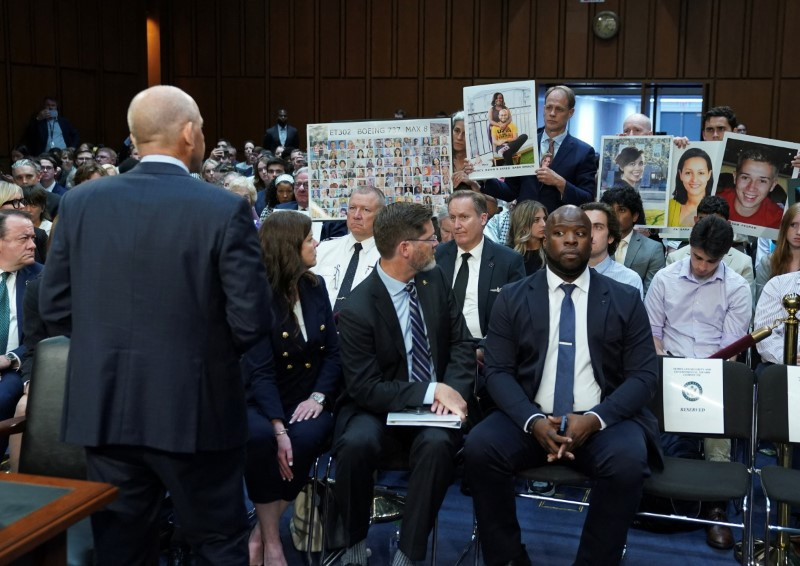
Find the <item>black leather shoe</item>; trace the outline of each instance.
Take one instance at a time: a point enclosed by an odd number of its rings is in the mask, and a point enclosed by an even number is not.
[[[708,545],[714,548],[725,550],[732,548],[734,545],[734,539],[730,528],[725,526],[717,525],[711,525],[706,527],[706,540]],[[706,518],[710,520],[726,522],[728,521],[725,510],[719,507],[716,507],[709,510]]]

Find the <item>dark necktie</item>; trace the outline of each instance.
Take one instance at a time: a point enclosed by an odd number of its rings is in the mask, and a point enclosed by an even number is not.
[[[554,140],[553,138],[549,138],[548,150],[548,154],[549,152],[553,158],[554,156],[555,147],[554,144]]]
[[[577,285],[571,284],[561,284],[560,287],[565,295],[562,301],[559,326],[559,342],[553,408],[553,415],[558,416],[566,415],[572,412],[574,401],[573,397],[574,381],[575,359],[575,310],[571,294]]]
[[[421,313],[417,294],[414,281],[410,281],[405,288],[409,295],[409,324],[411,325],[412,341],[411,353],[412,359],[410,380],[418,382],[431,382],[431,355],[430,348]]]
[[[7,286],[7,280],[11,273],[12,272],[3,272],[0,276],[0,348],[2,348],[2,353],[7,352],[10,322],[10,304]]]
[[[334,312],[338,312],[342,303],[350,294],[358,264],[359,258],[359,254],[363,246],[359,241],[354,244],[354,250],[345,273],[345,275],[339,290],[334,308]]]
[[[461,255],[462,259],[461,265],[454,281],[453,289],[459,309],[459,310],[463,310],[467,285],[469,277],[469,271],[468,260],[471,256],[470,252],[466,252]]]

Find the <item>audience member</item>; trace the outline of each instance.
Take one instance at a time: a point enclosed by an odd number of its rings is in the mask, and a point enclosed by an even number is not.
[[[95,161],[102,165],[109,164],[113,166],[117,166],[117,154],[112,148],[108,147],[101,147],[96,151],[95,156]]]
[[[40,185],[45,191],[54,193],[60,196],[64,194],[67,190],[64,186],[60,185],[56,180],[61,171],[60,162],[59,158],[49,153],[46,153],[39,156],[36,161],[39,165],[41,175],[39,181]]]
[[[257,196],[256,207],[257,213],[261,215],[265,208],[274,208],[278,203],[267,204],[267,194],[266,190],[275,180],[278,176],[286,173],[286,165],[284,161],[277,157],[267,157],[265,156],[258,159],[256,166],[256,176],[255,185],[258,192]],[[288,202],[279,200],[279,203]]]
[[[29,155],[38,155],[47,151],[51,148],[60,148],[75,147],[79,142],[79,136],[78,132],[67,119],[60,115],[58,108],[58,102],[55,98],[47,96],[43,100],[43,107],[30,119],[23,141],[29,151]]]
[[[452,139],[453,163],[452,186],[454,190],[466,189],[475,190],[480,190],[480,186],[478,182],[470,179],[469,176],[472,171],[473,167],[466,154],[465,126],[464,125],[465,115],[463,111],[459,111],[452,115]]]
[[[296,148],[300,148],[300,139],[296,128],[288,124],[288,113],[283,107],[277,111],[277,119],[276,124],[266,130],[263,140],[263,144],[264,148],[271,151],[277,155],[276,149],[280,146],[284,147],[288,146]]]
[[[544,266],[545,260],[543,245],[545,227],[548,214],[544,206],[539,202],[532,200],[527,200],[515,206],[511,214],[510,227],[508,234],[507,245],[519,253],[523,255],[524,264],[526,275],[530,275]]]
[[[39,164],[34,160],[26,158],[13,163],[11,167],[12,176],[16,184],[25,191],[36,186],[40,186],[41,172]],[[53,192],[47,192],[47,210],[49,215],[54,219],[57,214],[60,199],[60,195]]]
[[[106,169],[93,161],[90,162],[78,167],[74,179],[74,186],[78,186],[84,182],[108,176],[108,173]]]
[[[649,117],[640,113],[633,113],[626,117],[623,123],[623,130],[620,136],[646,136],[653,135],[652,127],[652,123]]]

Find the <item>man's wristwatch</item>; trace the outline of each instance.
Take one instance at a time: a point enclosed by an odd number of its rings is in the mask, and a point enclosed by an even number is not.
[[[6,353],[5,355],[6,359],[10,362],[10,367],[13,369],[18,369],[14,367],[17,363],[18,358],[13,354],[11,353]]]
[[[310,399],[314,400],[316,402],[321,405],[324,405],[326,397],[324,394],[318,393],[313,393],[310,395]]]

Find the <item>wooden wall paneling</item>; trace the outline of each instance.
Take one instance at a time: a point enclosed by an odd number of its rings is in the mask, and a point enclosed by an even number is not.
[[[445,79],[443,80],[432,80],[426,81],[426,86],[423,105],[420,115],[427,117],[433,117],[440,111],[444,111],[450,114],[462,108],[463,104],[463,87],[472,85],[471,81],[460,79]],[[492,82],[498,82],[493,79]]]
[[[320,77],[341,77],[342,31],[341,14],[342,6],[340,0],[325,0],[320,3],[320,32],[319,36],[320,72]]]
[[[652,51],[649,39],[652,33],[652,23],[650,17],[652,7],[651,3],[634,0],[627,0],[620,9],[621,34],[620,34],[622,63],[621,68],[623,79],[648,76],[647,67],[649,56]]]
[[[373,7],[370,13],[369,31],[370,41],[370,59],[369,72],[372,77],[389,78],[392,74],[392,60],[393,52],[392,48],[393,26],[393,8],[391,0],[373,1]]]
[[[450,68],[452,77],[472,77],[474,72],[476,33],[481,33],[481,29],[476,20],[474,4],[464,3],[454,1],[450,10]],[[530,27],[526,32],[532,36]]]
[[[218,19],[216,23],[219,46],[219,53],[220,63],[219,74],[224,77],[238,77],[243,75],[244,60],[243,44],[244,24],[241,0],[227,0],[220,4],[218,11]]]
[[[534,72],[532,77],[537,78],[558,76],[560,53],[560,29],[561,11],[555,4],[548,2],[535,2],[535,27],[533,31],[534,39],[534,49],[532,55]]]
[[[90,71],[94,71],[98,70],[101,64],[100,52],[102,45],[102,38],[100,30],[101,25],[99,12],[96,8],[97,4],[92,5],[93,9],[85,10],[85,4],[78,4],[77,8],[79,15],[77,26],[74,31],[78,36],[78,42],[79,46],[78,51],[79,58],[78,67],[84,70]]]
[[[222,135],[230,137],[230,142],[238,149],[237,158],[243,160],[244,139],[252,139],[258,146],[262,142],[266,124],[270,117],[265,114],[266,103],[264,99],[263,78],[226,77],[221,79],[221,86],[220,90]]]
[[[712,75],[711,70],[713,38],[714,29],[712,25],[714,10],[714,0],[692,0],[686,3],[686,17],[684,29],[685,46],[683,72],[683,78],[706,78]],[[715,29],[721,29],[717,25]]]
[[[510,79],[525,79],[530,78],[530,61],[532,50],[533,11],[530,0],[509,0],[506,25],[506,46],[507,54],[506,59],[507,63],[505,76]]]
[[[323,79],[321,83],[322,97],[320,101],[320,121],[325,123],[346,120],[363,120],[366,104],[365,79]],[[306,124],[311,120],[306,119]]]
[[[800,79],[783,79],[778,82],[778,93],[779,95],[775,115],[777,122],[775,133],[777,139],[795,142],[800,141],[800,113],[797,112],[797,93],[800,92]],[[749,123],[745,122],[748,126],[748,131],[750,127]],[[787,23],[790,20],[786,18]]]
[[[418,116],[417,97],[418,81],[414,79],[371,79],[371,97],[369,101],[371,112],[366,115],[366,119],[392,119],[395,108],[403,108],[409,116]]]
[[[422,38],[423,44],[423,72],[425,78],[441,78],[447,76],[447,57],[449,52],[447,38],[447,0],[424,0],[424,13],[421,25],[423,32]]]
[[[708,100],[708,107],[723,105],[731,106],[735,111],[739,119],[748,126],[748,134],[772,138],[770,125],[772,112],[771,104],[774,81],[770,80],[756,80],[726,79],[714,81],[714,94],[712,99]]]
[[[290,75],[291,51],[290,46],[293,39],[290,28],[290,4],[286,2],[269,2],[269,28],[267,33],[269,42],[268,54],[270,65],[271,77],[286,77]],[[322,4],[338,4],[337,0],[328,0]],[[324,45],[324,35],[321,41]]]
[[[12,64],[10,70],[11,98],[10,102],[11,114],[14,125],[13,139],[15,143],[22,138],[29,120],[41,107],[43,96],[58,96],[57,91],[58,80],[55,68],[51,67],[39,67],[27,65]]]
[[[655,79],[663,79],[678,78],[679,61],[683,36],[680,26],[681,22],[681,0],[659,0],[654,4],[655,18],[652,40],[651,39],[653,61],[652,66],[651,77]]]
[[[56,30],[58,45],[59,64],[64,66],[75,67],[79,66],[79,39],[80,35],[71,31],[79,28],[80,16],[77,0],[64,0],[56,5],[59,24]]]
[[[268,27],[265,2],[244,2],[243,29],[244,53],[244,75],[250,77],[268,77],[267,52],[268,43],[267,39]],[[264,97],[262,92],[262,102]]]
[[[588,60],[590,47],[589,38],[591,33],[590,10],[590,4],[583,4],[575,2],[566,2],[565,7],[563,53],[562,63],[563,67],[563,77],[569,79],[585,79],[590,78]]]
[[[420,34],[422,29],[420,0],[397,0],[396,8],[396,22],[394,30],[394,51],[396,55],[396,77],[403,78],[413,78],[419,80],[420,70]]]
[[[121,72],[138,74],[146,71],[147,52],[146,47],[147,27],[146,23],[147,17],[144,3],[140,2],[130,3],[109,3],[108,11],[103,10],[101,20],[102,36],[103,69],[116,72]]]
[[[31,64],[35,62],[35,52],[33,46],[37,36],[30,31],[35,29],[35,3],[31,2],[20,3],[12,2],[8,9],[9,17],[2,23],[7,30],[11,48],[9,59],[20,64]]]
[[[214,88],[209,88],[209,80],[204,77],[175,77],[173,84],[188,93],[195,101],[199,109],[204,122],[203,128],[207,149],[206,155],[221,134],[216,110],[217,104],[217,90]]]
[[[346,12],[347,16],[344,21],[345,47],[345,76],[349,78],[364,77],[366,73],[366,67],[367,36],[370,30],[367,15],[367,8],[365,0],[345,0]]]
[[[219,71],[218,62],[220,50],[219,41],[220,34],[217,9],[216,3],[200,2],[196,4],[189,3],[192,8],[175,16],[192,18],[194,33],[191,44],[176,46],[177,49],[184,49],[193,51],[193,76],[216,77]]]
[[[292,39],[290,44],[293,57],[294,68],[293,72],[295,77],[314,77],[317,52],[318,36],[313,31],[316,25],[316,18],[317,14],[315,0],[295,0],[293,4],[294,8],[294,13],[291,19],[293,28]]]
[[[749,51],[746,55],[747,63],[743,76],[754,78],[764,78],[773,77],[776,70],[780,68],[777,51],[778,43],[778,37],[785,22],[778,19],[779,8],[777,0],[760,0],[752,3],[750,24],[742,33],[748,37]],[[791,23],[792,27],[791,35],[797,35],[797,20]],[[797,48],[795,47],[789,51],[796,56]]]
[[[720,78],[741,77],[745,59],[744,55],[746,42],[749,18],[747,12],[747,0],[725,0],[717,14],[718,20],[718,28],[716,51],[716,62],[714,76]]]
[[[57,18],[57,13],[54,0],[40,0],[31,4],[34,10],[31,15],[33,24],[30,28],[26,28],[26,32],[30,34],[33,38],[33,49],[34,55],[33,60],[35,64],[44,65],[55,65],[57,61],[56,52],[56,29],[60,24]],[[16,21],[13,25],[17,25]]]
[[[621,45],[623,40],[620,34],[609,40],[604,40],[596,37],[592,30],[593,19],[599,11],[611,10],[617,13],[620,18],[620,23],[624,28],[625,24],[622,20],[622,13],[620,9],[619,0],[610,0],[589,11],[590,18],[589,33],[591,38],[592,60],[592,76],[597,79],[611,79],[621,77],[619,72],[620,66],[619,61],[622,51]]]
[[[101,113],[99,86],[97,82],[97,74],[95,70],[72,69],[61,68],[62,95],[61,109],[65,118],[67,118],[78,131],[81,142],[96,142],[102,137],[99,126],[99,120]],[[126,113],[128,100],[122,111]]]
[[[796,78],[800,77],[800,58],[797,54],[798,29],[796,24],[800,19],[800,2],[796,1],[784,2],[785,10],[783,20],[778,25],[782,26],[784,30],[784,35],[780,52],[781,63],[780,74],[783,78]]]
[[[100,101],[100,106],[102,113],[102,131],[98,132],[96,141],[97,141],[116,149],[122,146],[123,141],[129,134],[127,123],[127,109],[132,99],[144,86],[139,75],[115,73],[104,73],[102,77],[103,88],[102,89],[103,95]]]
[[[194,72],[193,60],[196,56],[195,41],[193,37],[193,20],[191,8],[193,4],[191,0],[173,0],[167,5],[161,4],[161,30],[162,46],[165,46],[168,59],[167,64],[162,67],[174,77],[180,76],[184,77],[191,76]]]
[[[8,35],[8,27],[5,23],[9,20],[8,13],[10,9],[7,0],[0,0],[0,63],[7,61],[8,54],[6,46]],[[6,70],[4,67],[1,72],[5,75]]]
[[[314,92],[314,79],[300,78],[283,78],[270,80],[270,107],[267,111],[264,130],[274,125],[278,109],[283,108],[287,110],[289,123],[298,129],[301,141],[301,145],[305,146],[305,131],[307,123],[313,123],[328,120],[320,119],[315,112],[316,102]],[[323,80],[318,102],[322,105],[328,98],[337,101],[344,101],[345,91],[340,93],[333,89],[325,88],[327,80]]]
[[[484,77],[502,77],[506,74],[503,65],[503,46],[506,45],[504,38],[507,31],[504,27],[504,18],[502,3],[492,0],[476,0],[478,7],[479,36],[477,41],[478,61],[477,76]]]
[[[8,96],[8,90],[5,88],[0,88],[0,106],[3,110],[0,114],[0,132],[4,132],[0,139],[0,156],[7,156],[20,138],[25,132],[30,114],[22,114],[12,117],[18,125],[16,129],[12,127],[12,118],[9,111]],[[7,159],[0,159],[0,168],[4,173],[8,173],[10,164]],[[5,13],[4,9],[0,5],[0,14]],[[5,74],[6,68],[3,64],[2,73]],[[19,136],[14,131],[15,129],[19,130]]]

